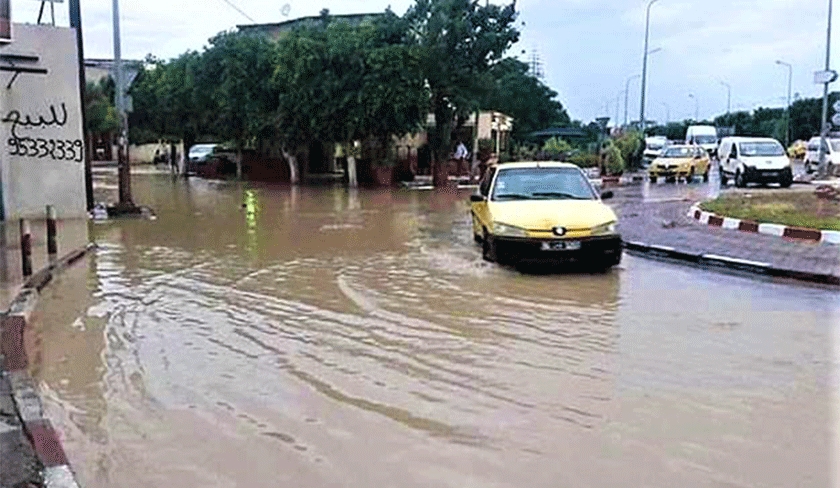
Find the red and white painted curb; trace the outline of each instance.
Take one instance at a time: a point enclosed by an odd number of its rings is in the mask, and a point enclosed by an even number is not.
[[[699,204],[694,204],[687,215],[701,223],[701,224],[731,230],[769,235],[795,240],[819,243],[819,242],[840,245],[840,231],[821,230],[788,226],[777,224],[763,223],[720,216],[716,214],[702,210]]]
[[[44,468],[43,475],[46,488],[78,488],[79,486],[71,469],[57,432],[45,415],[38,387],[27,371],[29,364],[24,343],[24,332],[37,303],[40,291],[53,278],[54,274],[78,260],[94,247],[90,245],[83,249],[77,250],[35,274],[25,283],[22,289],[0,321],[0,357],[2,361],[0,372],[8,376],[14,402],[25,432],[32,444],[34,451]]]

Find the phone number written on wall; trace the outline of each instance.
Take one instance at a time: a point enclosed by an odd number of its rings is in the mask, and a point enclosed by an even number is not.
[[[82,140],[63,140],[36,138],[17,138],[13,137],[8,139],[7,144],[10,155],[42,159],[49,158],[53,160],[59,160],[81,162],[84,160],[84,146]]]

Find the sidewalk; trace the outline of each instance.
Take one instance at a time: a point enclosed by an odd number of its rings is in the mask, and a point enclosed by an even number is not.
[[[11,376],[1,368],[5,361],[0,350],[0,488],[34,487],[43,486],[42,467],[29,440],[25,434],[24,429],[12,396]],[[18,223],[0,223],[0,302],[4,315],[23,285],[19,232]],[[58,221],[58,238],[59,256],[88,244],[88,222],[84,220]],[[31,221],[33,244],[33,271],[37,272],[49,263],[46,247],[46,225],[43,221]]]
[[[619,216],[619,230],[625,242],[636,244],[629,246],[638,250],[645,249],[655,253],[679,255],[683,259],[690,258],[698,262],[707,261],[703,256],[713,256],[718,263],[732,262],[732,267],[759,270],[765,269],[770,275],[796,277],[816,281],[840,283],[840,246],[826,243],[806,243],[792,241],[769,235],[747,233],[699,224],[688,216],[688,212],[694,201],[678,198],[649,202],[644,201],[635,189],[631,188],[616,189],[616,197],[610,204]]]

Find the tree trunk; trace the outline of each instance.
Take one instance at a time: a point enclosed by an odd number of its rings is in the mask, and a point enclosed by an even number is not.
[[[297,185],[299,182],[297,168],[297,159],[295,155],[284,148],[281,148],[281,151],[289,166],[290,176],[290,183],[293,185]]]
[[[243,151],[241,147],[237,148],[236,165],[236,178],[239,180],[243,179],[242,178],[242,165]]]
[[[355,156],[352,153],[347,155],[348,186],[351,188],[357,188],[358,184],[356,162]]]

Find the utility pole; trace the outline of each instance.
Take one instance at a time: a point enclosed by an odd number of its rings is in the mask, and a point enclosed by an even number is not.
[[[650,0],[647,7],[645,35],[643,65],[641,87],[640,119],[641,129],[643,135],[646,128],[645,111],[646,88],[647,74],[647,63],[649,52],[649,38],[650,16],[651,8],[657,0]]]
[[[699,122],[699,102],[697,97],[693,94],[689,94],[688,97],[694,100],[695,104],[695,122]]]
[[[821,136],[820,153],[818,171],[818,177],[823,178],[827,176],[827,170],[826,151],[828,146],[827,137],[829,131],[828,110],[828,98],[830,81],[824,82],[824,89],[821,120]],[[825,70],[830,71],[830,53],[831,33],[832,19],[833,1],[829,0],[826,49],[826,57]]]
[[[85,185],[86,205],[87,211],[92,210],[94,206],[93,185],[91,161],[90,155],[91,151],[87,138],[86,115],[86,107],[85,103],[86,95],[86,80],[84,59],[83,38],[80,8],[80,0],[69,0],[69,8],[70,26],[75,29],[76,33],[77,51],[77,58],[79,73],[79,92],[81,108],[81,120],[85,142],[84,161],[84,173]]]
[[[627,79],[625,86],[625,95],[624,118],[624,126],[626,127],[628,124],[628,114],[629,92],[629,85],[631,81],[642,76],[637,74],[632,76]]]
[[[731,85],[723,81],[719,81],[721,85],[727,88],[727,109],[726,114],[729,115],[731,111]]]
[[[668,104],[664,102],[661,102],[664,107],[665,107],[666,111],[666,125],[670,124],[670,108]]]
[[[118,173],[119,195],[119,207],[126,210],[134,207],[131,193],[130,170],[127,151],[128,145],[127,115],[125,104],[125,89],[123,65],[121,55],[120,21],[119,10],[119,0],[112,0],[114,50],[114,75],[116,88],[115,92],[115,103],[120,125],[118,143]]]
[[[787,99],[786,122],[785,129],[786,147],[790,146],[791,131],[790,130],[791,111],[792,83],[792,78],[793,68],[791,64],[777,59],[776,64],[788,67],[788,82]]]

